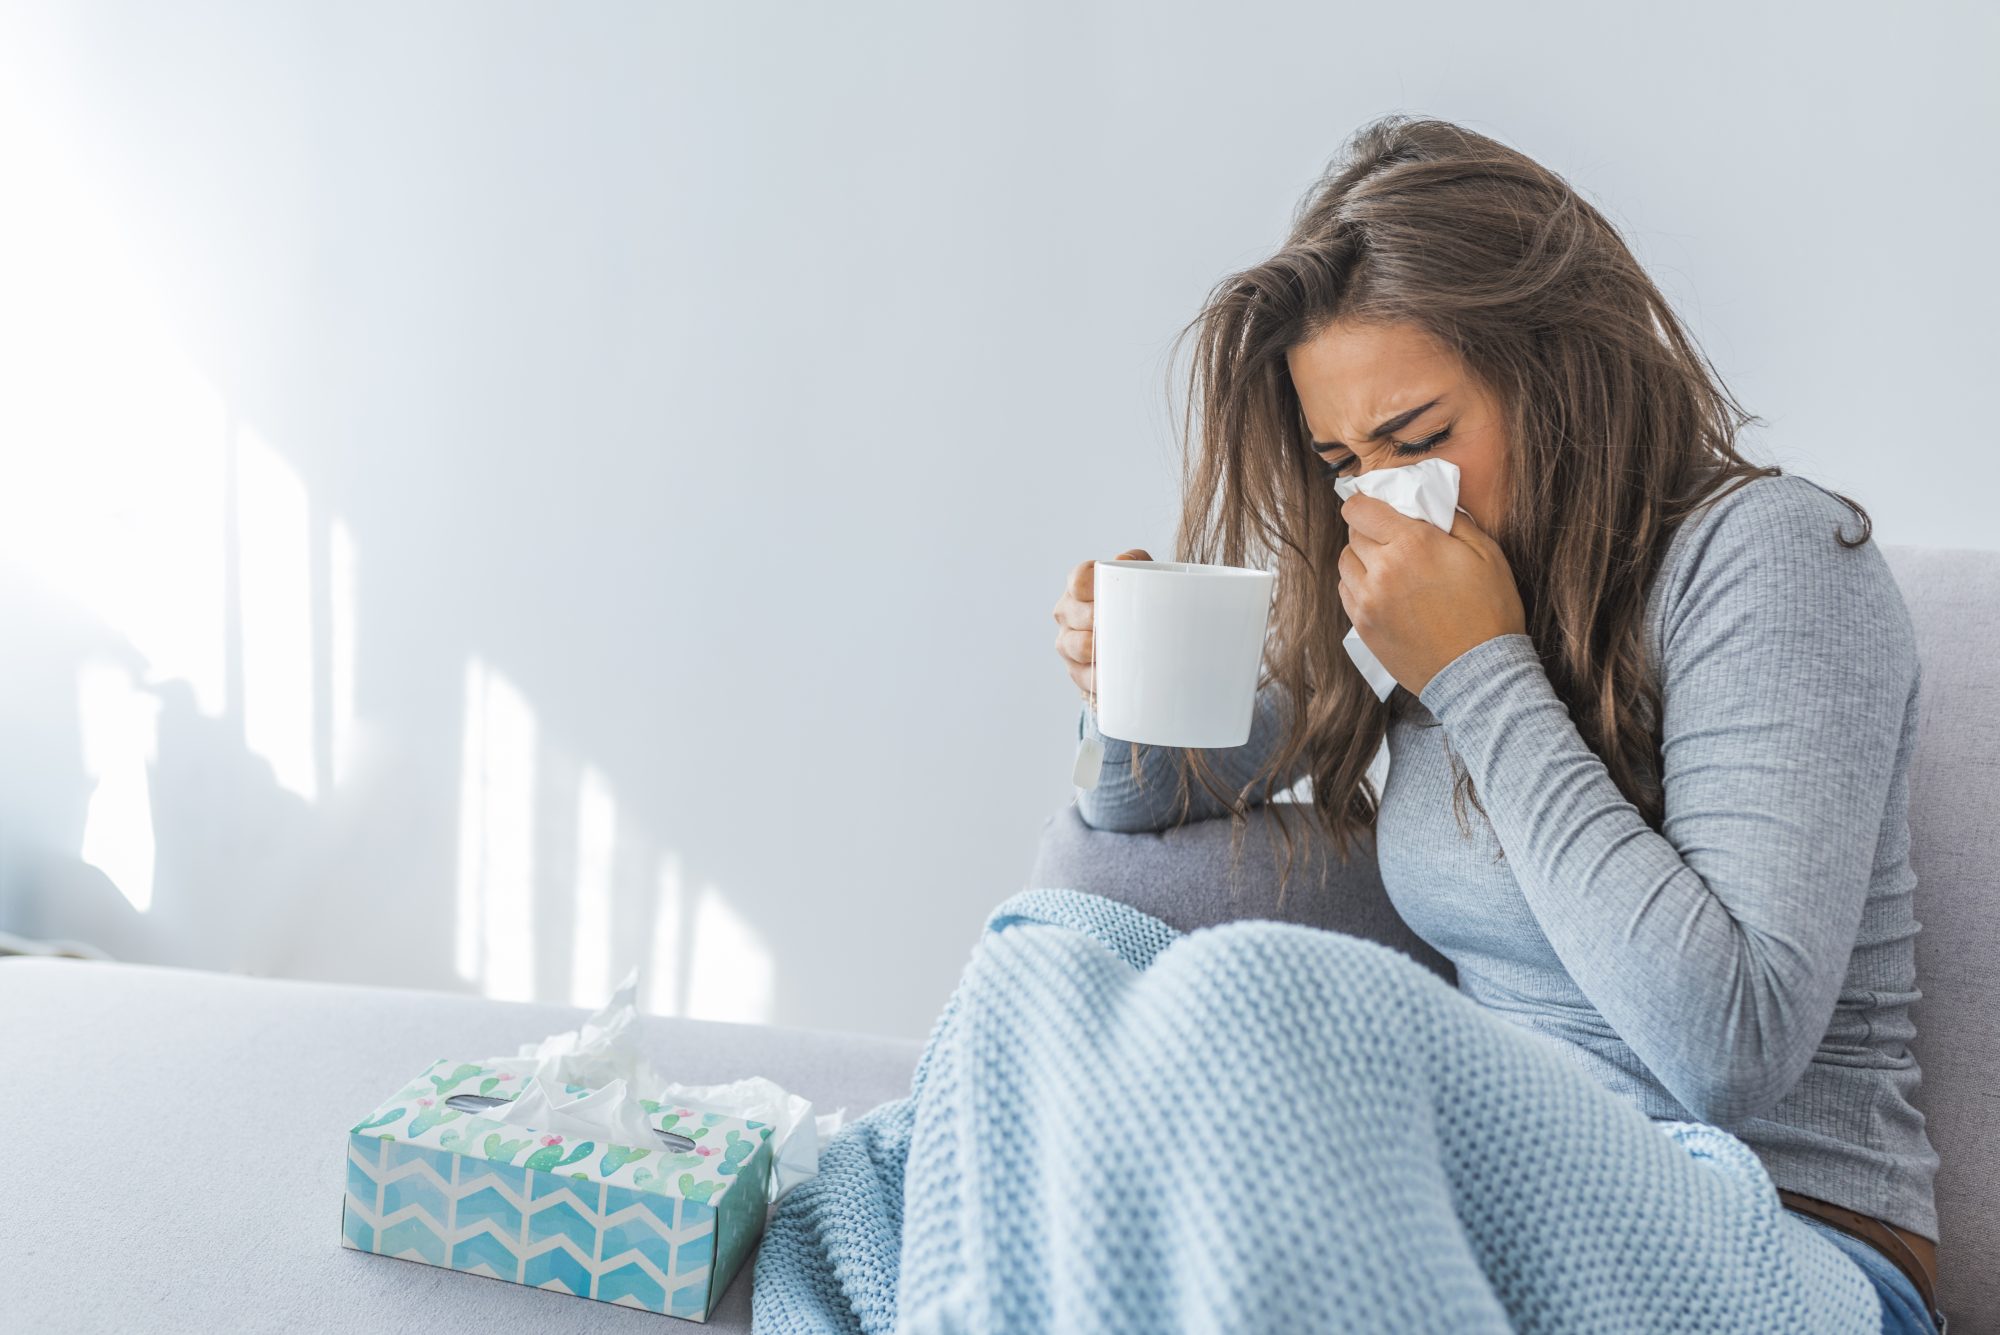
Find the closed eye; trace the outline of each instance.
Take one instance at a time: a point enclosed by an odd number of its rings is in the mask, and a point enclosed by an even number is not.
[[[1443,443],[1451,435],[1451,428],[1447,427],[1432,435],[1416,442],[1391,441],[1391,453],[1398,457],[1415,457],[1426,453]],[[1343,476],[1346,468],[1355,461],[1350,451],[1333,460],[1321,456],[1323,479]]]

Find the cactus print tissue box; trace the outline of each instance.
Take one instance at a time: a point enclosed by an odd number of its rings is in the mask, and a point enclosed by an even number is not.
[[[695,1108],[642,1100],[650,1124],[669,1134],[652,1146],[625,1146],[539,1133],[448,1103],[455,1095],[511,1100],[517,1077],[479,1064],[438,1060],[349,1131],[341,1240],[345,1247],[705,1322],[764,1227],[771,1161],[771,1125]]]

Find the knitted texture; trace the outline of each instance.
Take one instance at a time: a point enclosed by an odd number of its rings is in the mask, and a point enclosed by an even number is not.
[[[1184,934],[1131,907],[1077,890],[1036,888],[996,907],[927,1042],[907,1097],[883,1104],[839,1132],[823,1150],[818,1174],[781,1201],[769,1222],[753,1278],[755,1332],[1256,1330],[1862,1332],[1880,1329],[1876,1291],[1851,1259],[1783,1211],[1757,1157],[1729,1133],[1696,1123],[1657,1123],[1565,1062],[1551,1041],[1498,1019],[1404,956],[1361,938],[1289,924],[1245,920]]]

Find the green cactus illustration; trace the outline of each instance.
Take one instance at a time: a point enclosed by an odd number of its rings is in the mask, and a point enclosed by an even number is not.
[[[700,1127],[693,1127],[679,1133],[687,1136],[691,1138],[699,1138],[707,1134],[710,1127],[705,1125]]]
[[[498,1132],[487,1136],[483,1146],[485,1158],[509,1162],[531,1143],[531,1139],[505,1140]]]
[[[659,1101],[650,1099],[640,1099],[640,1106],[649,1114],[657,1114],[661,1106]]]
[[[467,1115],[462,1122],[441,1132],[437,1142],[441,1147],[459,1153],[478,1154],[480,1139],[497,1128],[504,1132],[508,1125],[476,1115]]]
[[[434,1075],[429,1077],[430,1082],[441,1097],[465,1080],[479,1073],[483,1068],[475,1064],[461,1064],[448,1079]]]
[[[458,1119],[464,1113],[440,1103],[420,1109],[407,1130],[411,1137],[418,1137],[433,1126]]]
[[[632,1183],[644,1190],[663,1192],[669,1191],[675,1173],[699,1167],[704,1157],[691,1153],[682,1153],[663,1157],[657,1165],[657,1171],[652,1167],[642,1167],[635,1171]]]
[[[401,1118],[408,1109],[399,1106],[382,1114],[375,1118],[351,1128],[351,1132],[364,1132],[376,1127],[388,1125]]]
[[[613,1145],[609,1147],[600,1161],[599,1168],[603,1176],[609,1177],[623,1167],[649,1155],[651,1151],[647,1149],[631,1148]]]
[[[716,1112],[703,1113],[703,1122],[705,1127],[715,1125],[721,1118],[724,1115]]]
[[[661,1128],[672,1128],[679,1120],[681,1114],[675,1113],[669,1113],[662,1117],[659,1124]]]
[[[724,1181],[718,1179],[697,1183],[692,1174],[684,1172],[680,1177],[678,1185],[684,1198],[705,1204],[714,1193],[726,1185]]]
[[[493,1090],[501,1083],[499,1075],[488,1077],[481,1081],[478,1092],[483,1096],[491,1095]]]
[[[717,1173],[725,1175],[731,1175],[736,1173],[754,1150],[753,1143],[734,1130],[729,1130],[728,1135],[728,1147],[724,1153],[722,1160],[717,1166]]]
[[[588,1156],[594,1149],[594,1141],[585,1141],[572,1148],[566,1157],[563,1152],[565,1148],[558,1137],[551,1143],[546,1143],[529,1156],[523,1166],[531,1171],[549,1171],[566,1166]]]

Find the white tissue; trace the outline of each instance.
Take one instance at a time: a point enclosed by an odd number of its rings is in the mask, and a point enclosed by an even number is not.
[[[575,1030],[557,1032],[536,1043],[524,1044],[515,1056],[489,1058],[484,1064],[521,1079],[521,1095],[482,1114],[488,1119],[567,1136],[581,1136],[635,1148],[658,1148],[662,1143],[653,1131],[656,1121],[642,1108],[641,1099],[719,1112],[772,1125],[773,1163],[769,1198],[772,1203],[817,1172],[818,1144],[839,1129],[845,1109],[815,1117],[811,1101],[789,1092],[766,1078],[753,1076],[721,1085],[698,1086],[665,1081],[640,1049],[635,1000],[639,976],[636,969],[629,973],[608,1002]],[[565,1084],[589,1087],[586,1093],[572,1096],[564,1091]]]
[[[579,1029],[555,1033],[537,1043],[523,1044],[513,1062],[528,1061],[535,1073],[559,1085],[566,1083],[596,1087],[622,1080],[646,1098],[664,1082],[637,1045],[635,1029],[637,1022],[636,999],[639,977],[637,968],[630,971],[605,1005],[586,1019]]]
[[[538,1073],[528,1079],[519,1096],[483,1115],[491,1119],[578,1139],[596,1140],[627,1147],[657,1148],[661,1142],[652,1134],[652,1123],[627,1082],[621,1078],[576,1097],[564,1092],[560,1083]]]
[[[1336,478],[1333,485],[1343,501],[1359,491],[1382,500],[1409,517],[1424,519],[1448,532],[1454,524],[1461,475],[1457,464],[1441,459],[1426,459],[1414,464],[1376,469],[1351,477]],[[1350,628],[1342,643],[1380,701],[1388,698],[1397,682],[1362,640],[1357,629]]]

